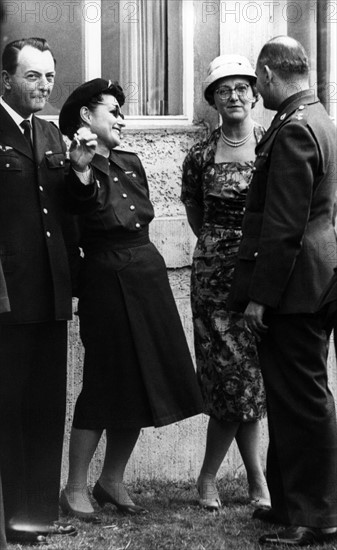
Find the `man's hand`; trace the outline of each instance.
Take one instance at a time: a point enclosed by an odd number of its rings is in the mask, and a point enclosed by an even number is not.
[[[263,323],[263,316],[267,307],[254,301],[250,301],[244,313],[244,318],[246,326],[246,329],[254,335],[259,342],[261,339],[261,335],[267,332],[268,326]]]
[[[92,159],[96,152],[97,144],[97,135],[92,133],[88,128],[82,127],[75,133],[69,149],[69,156],[72,166],[75,170],[79,172],[83,172],[87,170],[90,163]]]

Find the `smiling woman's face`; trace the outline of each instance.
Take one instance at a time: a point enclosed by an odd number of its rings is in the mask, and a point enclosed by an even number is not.
[[[90,130],[97,135],[98,147],[98,153],[105,155],[106,157],[110,150],[116,147],[120,144],[120,139],[121,129],[126,125],[120,115],[120,107],[116,98],[109,94],[104,94],[102,97],[102,101],[98,103],[93,110],[90,110]]]
[[[219,80],[216,85],[214,93],[214,98],[215,106],[225,122],[227,120],[232,122],[236,121],[241,121],[245,118],[250,115],[252,107],[255,100],[252,88],[250,84],[249,79],[243,76],[235,76],[231,77],[226,77]]]

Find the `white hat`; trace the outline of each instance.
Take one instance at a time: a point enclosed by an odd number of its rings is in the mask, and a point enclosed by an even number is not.
[[[209,64],[207,76],[204,82],[204,95],[207,101],[206,93],[208,89],[213,83],[222,78],[230,76],[240,75],[252,78],[256,81],[256,75],[254,70],[248,59],[246,57],[239,55],[222,55],[217,57]]]

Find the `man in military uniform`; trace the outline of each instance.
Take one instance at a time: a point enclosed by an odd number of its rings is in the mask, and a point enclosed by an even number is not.
[[[336,538],[337,520],[337,434],[334,401],[327,382],[327,357],[328,335],[322,327],[321,315],[316,312],[320,295],[332,276],[337,251],[333,220],[334,199],[336,191],[336,129],[325,110],[309,87],[307,56],[302,46],[291,37],[278,37],[269,41],[261,50],[257,64],[257,87],[263,98],[265,107],[277,111],[270,128],[258,144],[254,174],[247,199],[242,241],[240,246],[231,295],[231,309],[244,311],[246,326],[257,338],[259,355],[267,396],[270,441],[267,462],[267,478],[272,504],[271,510],[257,510],[253,517],[288,526],[282,531],[261,536],[260,544],[307,545]]]
[[[65,153],[66,148],[61,134],[56,126],[34,115],[43,108],[51,93],[55,76],[55,60],[45,39],[33,38],[14,41],[6,46],[2,57],[4,95],[0,99],[0,255],[11,310],[0,314],[0,458],[7,541],[34,544],[45,542],[45,534],[76,534],[72,527],[54,523],[58,518],[58,504],[65,412],[66,389],[67,321],[72,315],[72,289],[64,230],[66,220],[63,208]]]

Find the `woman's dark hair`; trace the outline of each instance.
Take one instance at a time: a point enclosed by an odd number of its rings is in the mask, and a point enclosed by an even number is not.
[[[296,75],[303,76],[307,76],[309,72],[309,64],[307,55],[305,50],[299,42],[293,38],[288,36],[278,36],[268,41],[263,47],[258,58],[257,65],[260,67],[267,65],[278,74],[282,78],[286,80]]]
[[[17,68],[18,62],[18,56],[20,51],[26,46],[30,46],[39,50],[42,52],[46,51],[50,51],[56,66],[56,61],[54,57],[51,49],[49,45],[45,39],[41,38],[33,37],[28,38],[24,38],[10,42],[5,47],[2,56],[2,68],[12,75],[15,74]]]
[[[103,100],[103,95],[111,95],[115,97],[122,108],[125,102],[125,95],[122,88],[116,80],[109,87],[102,91],[98,94],[92,97],[86,102],[82,103],[81,107],[86,107],[93,112],[97,107]],[[80,114],[80,111],[78,111],[71,120],[69,120],[67,127],[67,135],[71,140],[73,136],[83,124],[83,121]]]
[[[219,80],[217,80],[208,87],[205,92],[205,97],[210,106],[214,107],[215,108],[214,96],[214,92],[218,85]],[[248,77],[247,75],[243,78],[247,78],[251,87],[253,94],[254,98],[252,102],[252,108],[254,108],[256,104],[260,97],[259,93],[258,93],[256,84],[256,80]]]

